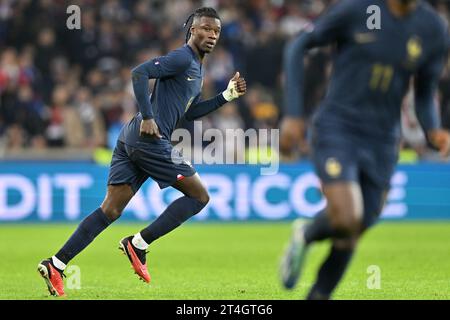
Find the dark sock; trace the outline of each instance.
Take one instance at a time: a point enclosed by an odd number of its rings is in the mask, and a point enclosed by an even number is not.
[[[319,271],[317,279],[315,283],[309,293],[307,297],[308,300],[320,300],[329,299],[332,292],[335,288],[342,277],[351,259],[354,249],[340,249],[332,246],[331,250],[327,258],[322,265]]]
[[[94,238],[110,225],[111,222],[108,218],[103,212],[100,207],[88,216],[80,223],[78,227],[69,239],[64,245],[58,252],[55,256],[64,263],[67,264],[71,260],[87,246],[92,242]]]
[[[307,225],[305,229],[305,240],[307,244],[308,244],[314,241],[318,241],[330,238],[340,238],[347,237],[348,235],[332,228],[325,210],[322,210],[315,216],[311,224]]]
[[[151,224],[140,232],[141,236],[147,244],[149,244],[157,239],[173,230],[191,217],[201,211],[205,205],[205,204],[193,198],[185,196],[179,198],[170,204],[162,214]]]

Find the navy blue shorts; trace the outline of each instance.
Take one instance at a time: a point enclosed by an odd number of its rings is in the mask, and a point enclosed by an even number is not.
[[[182,156],[176,152],[169,146],[162,147],[156,145],[151,147],[142,148],[134,147],[118,141],[114,150],[109,173],[108,185],[126,184],[130,184],[135,193],[149,177],[156,181],[161,189],[171,186],[177,181],[195,174],[195,170],[190,164],[183,160]]]
[[[323,184],[327,184],[339,181],[353,181],[359,184],[362,190],[364,205],[364,225],[368,227],[376,221],[382,209],[382,201],[384,193],[389,190],[390,184],[390,180],[394,172],[398,157],[398,149],[396,145],[376,143],[365,140],[361,137],[340,134],[331,132],[326,134],[316,132],[313,133],[312,142],[312,160],[317,174]]]

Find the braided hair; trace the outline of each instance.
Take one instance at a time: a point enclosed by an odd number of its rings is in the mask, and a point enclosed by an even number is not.
[[[209,17],[214,18],[221,20],[220,19],[215,9],[214,9],[210,7],[203,7],[196,9],[187,19],[183,26],[183,28],[187,28],[186,36],[185,41],[187,43],[191,35],[191,34],[190,30],[192,25],[195,18],[205,17]]]

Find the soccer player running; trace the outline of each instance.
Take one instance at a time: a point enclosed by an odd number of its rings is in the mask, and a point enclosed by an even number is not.
[[[416,113],[429,143],[446,156],[449,151],[449,134],[440,128],[440,121],[434,99],[435,92],[447,54],[448,46],[448,28],[431,6],[422,1],[410,0],[341,0],[334,5],[310,28],[301,34],[287,47],[285,58],[286,88],[286,116],[281,127],[281,147],[288,150],[298,142],[303,132],[303,60],[308,49],[329,44],[336,44],[333,72],[327,94],[312,121],[311,143],[313,164],[322,184],[323,193],[327,201],[327,207],[317,214],[311,223],[303,224],[300,220],[294,221],[292,236],[281,262],[280,274],[283,285],[290,290],[297,284],[309,247],[316,241],[331,239],[332,245],[329,254],[321,266],[314,284],[307,295],[307,299],[329,299],[348,266],[358,240],[364,232],[376,222],[385,202],[390,180],[397,162],[400,136],[400,113],[402,101],[410,86],[410,80],[414,79]],[[373,5],[381,11],[381,29],[370,29],[368,8]]]
[[[163,56],[152,59],[132,69],[132,80],[134,92],[139,106],[139,113],[123,127],[114,151],[110,169],[106,196],[101,206],[84,219],[66,243],[54,256],[39,263],[38,270],[46,282],[49,292],[56,296],[64,295],[63,280],[63,270],[70,261],[94,240],[96,236],[122,215],[123,210],[144,182],[150,177],[158,183],[161,188],[171,186],[182,192],[184,196],[172,202],[162,214],[150,225],[134,235],[123,238],[119,244],[121,249],[127,256],[135,271],[143,281],[150,282],[146,261],[146,250],[151,243],[174,229],[194,215],[201,211],[209,201],[209,195],[199,176],[193,167],[183,160],[182,156],[173,149],[170,141],[171,135],[178,122],[183,116],[188,120],[194,120],[206,115],[230,101],[242,96],[246,91],[246,81],[237,73],[230,81],[226,90],[210,100],[200,101],[204,71],[203,62],[205,55],[211,53],[216,45],[221,31],[221,21],[214,8],[204,7],[196,10],[188,19],[185,25],[188,29],[185,45]],[[157,79],[152,93],[149,98],[149,79]]]

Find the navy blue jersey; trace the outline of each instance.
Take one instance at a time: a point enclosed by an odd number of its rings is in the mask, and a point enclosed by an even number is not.
[[[440,126],[438,114],[433,98],[447,54],[448,46],[448,34],[446,24],[429,5],[421,1],[413,12],[402,18],[395,17],[389,10],[385,0],[341,0],[330,8],[308,31],[303,33],[293,41],[286,50],[285,61],[286,83],[286,115],[296,117],[302,116],[303,108],[303,59],[307,49],[328,44],[336,44],[332,75],[326,96],[314,118],[314,126],[321,132],[328,131],[332,134],[335,129],[386,143],[396,142],[400,135],[400,113],[402,100],[405,95],[414,76],[415,81],[416,107],[418,118],[424,130],[429,130]],[[381,29],[370,30],[367,25],[368,14],[367,10],[370,5],[377,5],[381,11]]]
[[[203,70],[201,62],[190,46],[186,44],[182,47],[172,51],[166,55],[152,59],[138,66],[132,70],[133,89],[137,100],[140,112],[122,129],[119,140],[129,145],[134,145],[139,141],[146,141],[145,137],[139,137],[140,123],[142,119],[154,118],[163,138],[156,142],[160,144],[169,144],[171,135],[181,117],[185,116],[189,120],[194,120],[213,111],[227,102],[221,94],[209,100],[201,101],[201,90],[203,82]],[[149,94],[149,88],[148,79],[156,79],[152,94]]]

